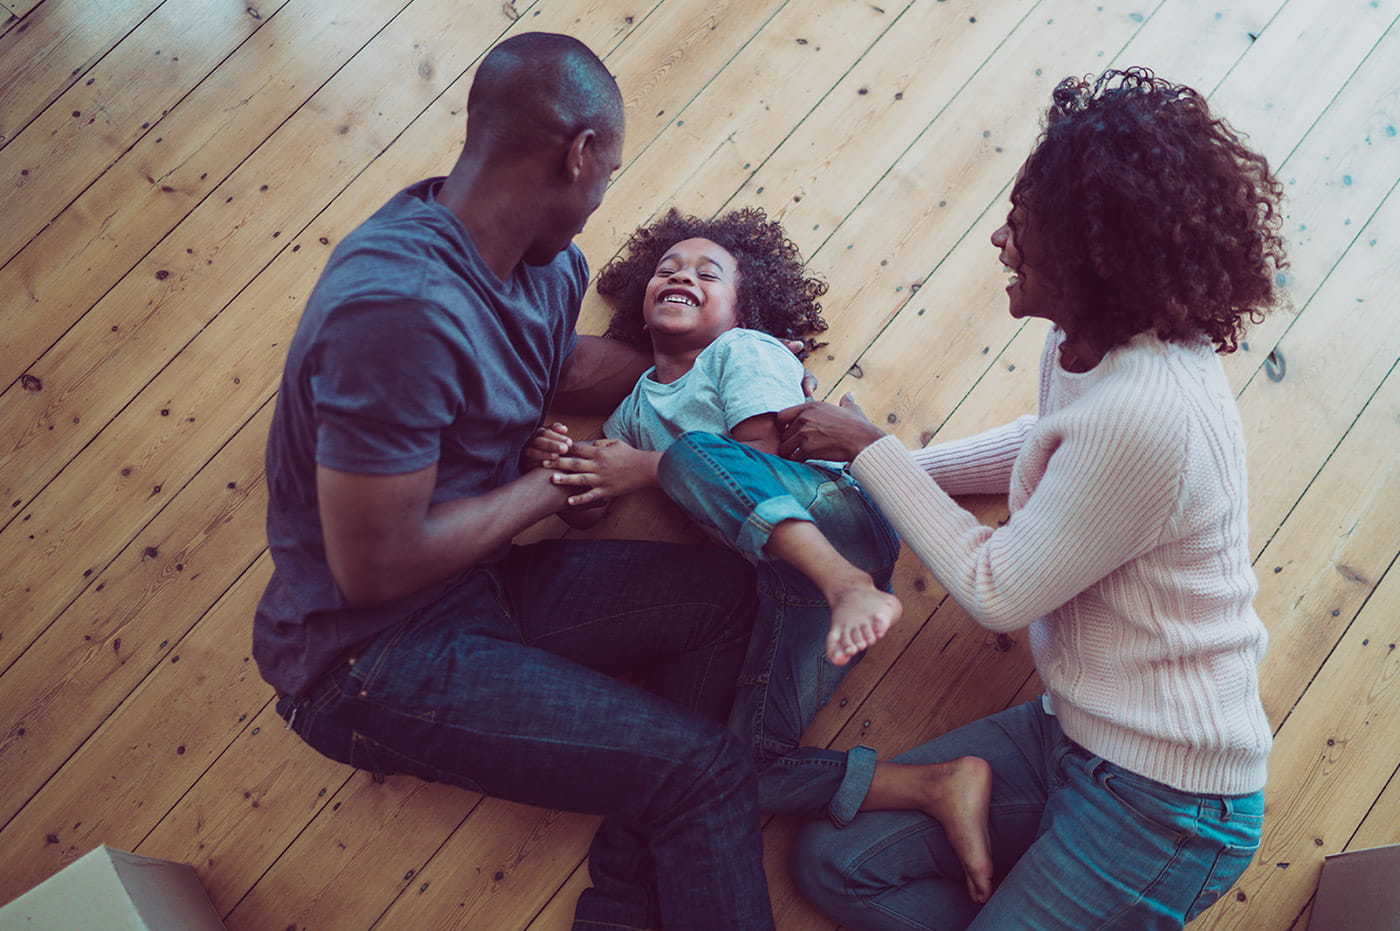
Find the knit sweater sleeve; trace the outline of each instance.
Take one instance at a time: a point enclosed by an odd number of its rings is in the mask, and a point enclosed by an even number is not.
[[[870,445],[852,464],[852,472],[922,562],[978,623],[997,631],[1019,630],[1064,604],[1120,566],[1154,547],[1179,508],[1182,462],[1179,435],[1169,424],[1136,416],[1141,410],[1096,411],[1048,424],[1042,420],[1022,449],[1015,480],[1028,484],[1022,506],[1015,508],[1007,523],[997,529],[984,526],[949,496],[892,436]]]
[[[1004,494],[1008,492],[1014,463],[1037,418],[1032,415],[1026,415],[1009,424],[975,435],[914,450],[911,454],[915,462],[949,495],[982,494]]]

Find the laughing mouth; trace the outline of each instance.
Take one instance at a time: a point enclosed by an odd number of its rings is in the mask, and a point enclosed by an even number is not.
[[[667,291],[658,296],[658,303],[667,303],[676,304],[689,307],[698,307],[699,302],[687,293],[679,291]]]

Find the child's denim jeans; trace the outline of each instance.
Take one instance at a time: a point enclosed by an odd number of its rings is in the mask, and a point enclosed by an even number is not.
[[[757,568],[759,607],[729,726],[755,747],[759,765],[759,805],[765,811],[827,817],[841,825],[853,818],[864,798],[874,772],[875,752],[864,746],[841,752],[800,745],[801,734],[833,693],[848,668],[832,665],[824,656],[831,611],[814,584],[789,564],[770,560],[763,550],[776,524],[788,519],[811,520],[848,561],[872,575],[876,585],[886,589],[900,547],[895,533],[848,474],[825,466],[784,460],[715,434],[695,432],[683,434],[665,453],[658,468],[662,489],[712,536],[739,551]]]

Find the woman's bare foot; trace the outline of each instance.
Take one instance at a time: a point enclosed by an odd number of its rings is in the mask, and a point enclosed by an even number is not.
[[[874,587],[867,577],[867,581],[835,593],[829,600],[831,611],[831,624],[826,643],[827,656],[834,665],[845,665],[857,654],[880,640],[902,616],[902,604],[895,596]]]
[[[993,868],[988,827],[992,776],[991,766],[984,760],[974,756],[965,756],[936,766],[944,767],[928,783],[928,806],[923,809],[941,823],[952,847],[963,864],[969,896],[981,905],[991,897]]]
[[[965,756],[944,763],[924,764],[879,763],[861,810],[919,810],[938,820],[964,869],[968,894],[975,903],[984,904],[991,897],[993,868],[988,827],[992,778],[991,766],[979,757]]]

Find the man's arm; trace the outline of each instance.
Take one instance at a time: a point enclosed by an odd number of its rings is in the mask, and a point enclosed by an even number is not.
[[[580,335],[573,353],[564,362],[560,384],[554,400],[554,407],[565,413],[603,415],[609,413],[630,393],[640,377],[653,362],[650,356],[623,342],[589,335]]]
[[[431,504],[437,465],[402,475],[376,476],[344,472],[317,465],[318,502],[329,566],[341,591],[352,605],[374,604],[404,595],[469,567],[495,551],[527,527],[564,506],[568,490],[550,484],[550,472],[534,468],[520,478],[478,496]]]

